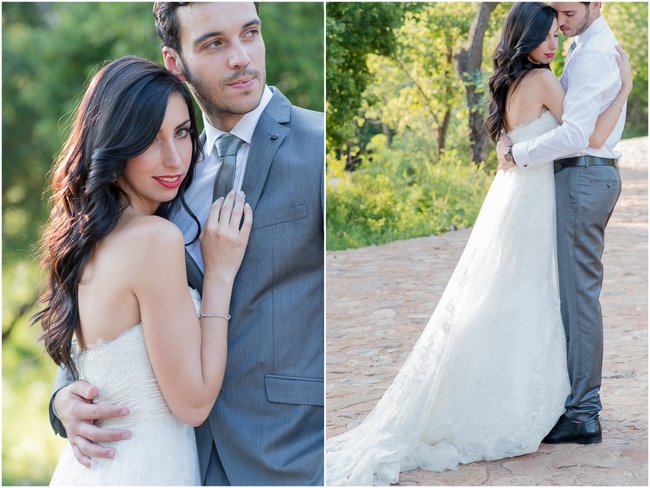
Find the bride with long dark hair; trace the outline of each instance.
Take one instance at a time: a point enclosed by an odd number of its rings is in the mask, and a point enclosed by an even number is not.
[[[516,456],[536,451],[540,443],[564,411],[564,402],[570,390],[567,368],[565,337],[560,310],[556,246],[555,184],[552,163],[522,170],[518,168],[498,172],[485,199],[467,245],[430,320],[396,378],[366,419],[357,427],[327,441],[326,482],[330,485],[365,485],[398,483],[400,472],[416,468],[438,471],[456,468],[458,464]],[[509,13],[494,58],[494,73],[489,82],[491,101],[487,128],[493,140],[504,130],[514,142],[526,140],[556,128],[562,116],[563,89],[549,67],[557,46],[558,26],[554,9],[542,3],[525,2],[515,4]],[[592,145],[602,144],[620,115],[615,106],[601,115],[591,140]],[[624,102],[630,90],[629,73],[624,73],[625,82],[618,99]]]
[[[170,202],[183,198],[201,149],[190,94],[177,77],[155,63],[134,57],[123,57],[107,65],[94,76],[79,107],[70,136],[53,169],[51,213],[43,235],[43,264],[49,275],[42,297],[44,307],[33,318],[42,325],[45,349],[57,364],[66,367],[72,377],[88,381],[100,390],[94,402],[98,409],[103,403],[125,405],[130,415],[95,424],[132,431],[133,437],[118,443],[105,443],[114,459],[94,458],[89,468],[76,461],[74,451],[84,452],[89,441],[71,437],[52,477],[51,484],[66,485],[199,485],[199,466],[193,426],[201,424],[210,412],[221,387],[226,362],[229,309],[232,286],[245,251],[252,222],[252,212],[241,193],[216,200],[200,237],[206,284],[202,300],[187,285],[183,235],[174,224],[157,215]]]

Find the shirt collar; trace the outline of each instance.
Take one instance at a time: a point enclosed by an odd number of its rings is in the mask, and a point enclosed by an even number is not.
[[[576,37],[575,41],[576,43],[576,47],[583,44],[595,36],[600,32],[608,26],[603,16],[600,16],[580,35]]]
[[[262,113],[272,98],[273,93],[266,84],[262,96],[258,105],[254,110],[245,114],[235,125],[231,130],[230,133],[238,137],[246,143],[250,144],[257,124]],[[224,132],[212,126],[203,114],[204,127],[206,139],[206,143],[204,147],[206,158],[211,156],[215,142]]]

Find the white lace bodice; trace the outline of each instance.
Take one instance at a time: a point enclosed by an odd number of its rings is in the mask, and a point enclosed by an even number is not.
[[[131,413],[126,417],[105,420],[96,423],[104,427],[127,429],[132,432],[132,439],[104,444],[114,446],[119,454],[113,460],[95,459],[90,470],[76,462],[69,445],[64,453],[51,480],[51,485],[175,485],[200,484],[197,451],[193,427],[177,420],[170,411],[159,388],[146,348],[142,325],[138,324],[128,329],[113,340],[107,341],[100,340],[81,353],[77,352],[75,362],[81,378],[98,387],[99,393],[94,402],[127,406]],[[191,291],[197,312],[199,304],[198,293]]]
[[[145,346],[142,326],[139,324],[128,329],[115,339],[108,342],[99,341],[93,346],[79,355],[76,364],[81,378],[98,387],[99,391],[96,402],[128,406],[131,414],[125,418],[102,421],[103,426],[117,428],[127,428],[144,420],[170,416],[171,413],[163,397],[154,374]]]
[[[523,142],[545,133],[553,129],[559,125],[558,122],[550,111],[544,109],[539,117],[528,123],[519,125],[509,132],[508,135],[513,143]]]

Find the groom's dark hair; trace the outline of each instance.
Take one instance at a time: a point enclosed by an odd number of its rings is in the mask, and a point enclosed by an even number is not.
[[[180,28],[176,13],[177,9],[188,5],[193,2],[154,2],[153,11],[157,33],[161,40],[162,46],[166,46],[174,49],[177,53],[181,54],[180,34]],[[257,13],[259,16],[259,2],[253,2]]]

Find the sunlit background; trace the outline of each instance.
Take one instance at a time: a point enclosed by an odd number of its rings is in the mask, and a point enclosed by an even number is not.
[[[383,3],[341,2],[326,5],[327,160],[327,249],[334,250],[381,244],[395,240],[437,234],[473,225],[496,168],[494,146],[488,139],[483,123],[487,106],[487,80],[492,72],[492,57],[511,3],[507,2],[387,2]],[[602,13],[630,58],[633,69],[634,89],[628,101],[627,121],[623,138],[646,136],[648,128],[648,71],[648,4],[639,2],[604,2]],[[560,47],[550,67],[560,76],[569,42],[560,33]],[[482,48],[482,60],[474,65],[466,55],[472,41]],[[472,33],[471,26],[480,18],[479,28]]]

